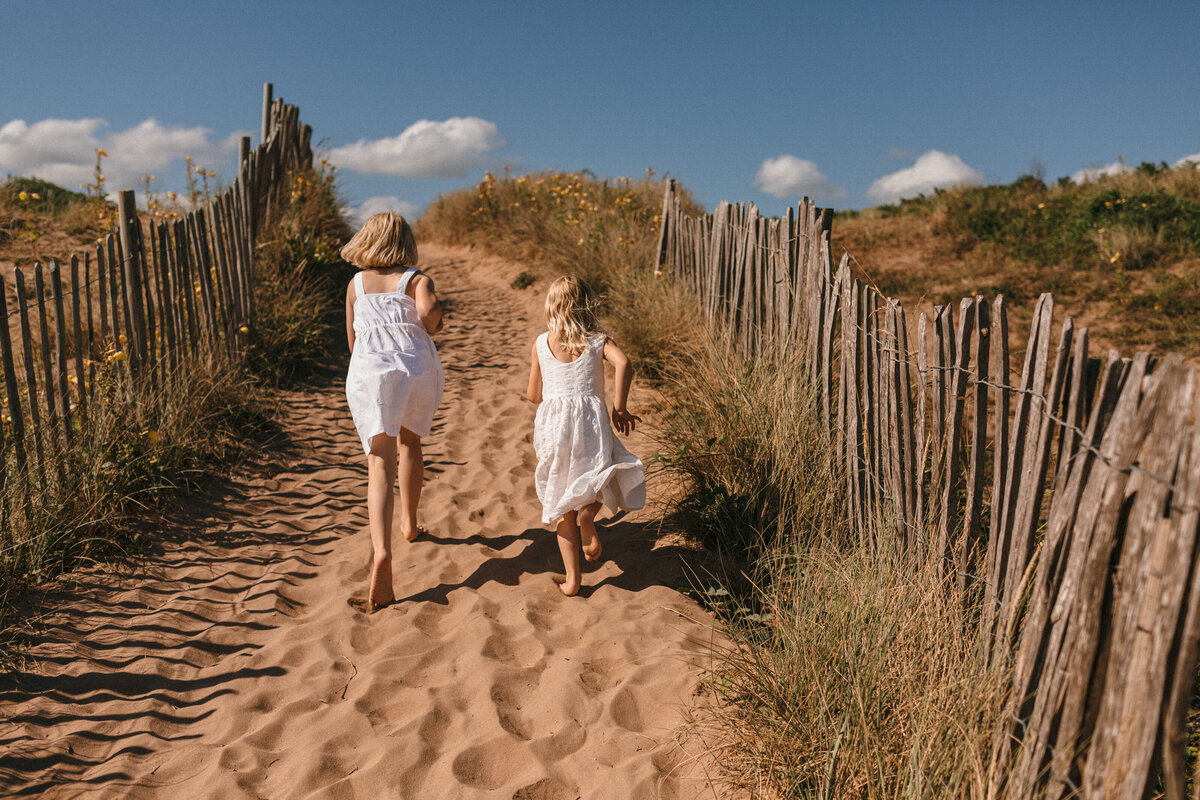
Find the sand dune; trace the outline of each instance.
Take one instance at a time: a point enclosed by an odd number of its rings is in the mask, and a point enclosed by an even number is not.
[[[264,472],[163,526],[163,550],[129,571],[89,570],[53,589],[27,665],[0,682],[0,788],[4,795],[54,797],[690,798],[710,795],[697,762],[676,740],[709,646],[711,620],[672,587],[681,575],[677,549],[656,540],[650,512],[625,516],[602,528],[606,560],[587,571],[581,597],[563,598],[550,578],[561,566],[552,532],[543,529],[532,480],[532,406],[523,400],[529,345],[541,326],[540,296],[508,289],[509,267],[459,251],[422,246],[423,259],[451,308],[439,345],[447,373],[446,396],[425,452],[430,475],[422,502],[422,521],[433,534],[408,545],[397,536],[395,605],[368,617],[346,601],[365,594],[370,545],[365,528],[365,463],[345,407],[339,375],[288,398],[287,416],[298,448],[266,459]],[[648,456],[648,442],[635,434],[630,449]]]

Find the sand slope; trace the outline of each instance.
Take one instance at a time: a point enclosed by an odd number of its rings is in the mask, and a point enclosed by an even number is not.
[[[689,705],[708,646],[707,618],[692,602],[669,587],[680,575],[678,552],[655,541],[648,513],[627,516],[602,530],[607,560],[585,575],[584,596],[563,599],[549,576],[561,566],[552,532],[543,530],[532,482],[532,406],[523,400],[529,346],[541,326],[540,297],[508,289],[505,268],[457,251],[423,247],[423,261],[450,305],[446,333],[438,340],[448,377],[445,401],[425,451],[429,472],[421,519],[435,534],[410,545],[397,538],[395,605],[369,617],[349,606],[347,597],[365,595],[369,544],[365,528],[365,465],[336,374],[319,388],[291,395],[287,414],[300,451],[279,456],[270,475],[251,480],[204,508],[206,519],[169,523],[163,552],[119,579],[98,568],[51,595],[52,610],[23,670],[0,679],[0,794],[46,797],[122,797],[689,798],[708,795],[697,764],[676,742],[682,711]],[[651,448],[636,434],[630,448],[646,457]]]

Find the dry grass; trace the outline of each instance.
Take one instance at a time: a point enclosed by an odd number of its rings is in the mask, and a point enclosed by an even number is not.
[[[989,672],[963,632],[964,616],[949,602],[933,568],[917,570],[895,555],[819,542],[804,547],[780,548],[760,568],[775,580],[759,590],[756,612],[726,622],[737,645],[724,654],[711,683],[725,703],[700,720],[708,745],[722,751],[727,782],[763,797],[984,797],[991,733],[1001,708],[1003,677],[998,671]]]
[[[816,403],[796,356],[765,357],[749,363],[719,342],[709,342],[669,376],[672,395],[682,399],[662,429],[663,463],[687,488],[678,505],[679,520],[720,557],[708,565],[712,576],[697,594],[721,614],[736,645],[722,654],[710,682],[720,701],[698,720],[705,742],[719,752],[727,783],[763,797],[982,797],[990,737],[1002,700],[1003,674],[987,671],[968,631],[970,613],[951,600],[934,568],[915,568],[894,553],[874,551],[850,537],[844,525],[842,489],[818,420]]]

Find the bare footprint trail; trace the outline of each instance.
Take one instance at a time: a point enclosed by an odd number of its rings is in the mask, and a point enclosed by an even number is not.
[[[420,517],[433,534],[410,544],[397,535],[394,571],[398,603],[370,616],[350,608],[346,598],[365,594],[370,545],[365,530],[365,465],[337,377],[288,399],[288,419],[300,451],[279,459],[271,476],[247,481],[203,508],[203,519],[167,520],[163,552],[118,577],[99,569],[80,573],[75,587],[59,589],[25,668],[0,677],[0,795],[67,797],[444,798],[691,798],[706,795],[699,767],[675,741],[711,636],[697,605],[670,587],[680,573],[678,553],[655,540],[645,511],[602,526],[604,559],[586,567],[583,597],[563,598],[549,576],[562,571],[553,532],[542,528],[532,478],[532,407],[523,400],[529,345],[541,326],[540,298],[509,289],[504,266],[461,251],[422,246],[423,263],[448,301],[447,331],[437,342],[447,374],[444,402],[424,450],[428,472]],[[635,435],[630,448],[646,457],[648,443]]]

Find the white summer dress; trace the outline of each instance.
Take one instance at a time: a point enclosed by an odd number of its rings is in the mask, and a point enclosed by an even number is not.
[[[422,437],[428,435],[443,391],[444,373],[435,345],[419,319],[415,301],[405,293],[408,285],[420,271],[410,267],[402,276],[395,292],[368,293],[364,291],[361,271],[355,277],[354,323],[355,341],[346,381],[348,403],[365,452],[370,453],[370,439],[381,432],[396,436],[403,427]]]
[[[565,514],[599,500],[613,510],[643,508],[645,501],[645,480],[642,462],[618,441],[609,422],[604,395],[603,350],[606,339],[602,336],[591,336],[588,346],[575,361],[563,362],[553,356],[544,333],[535,340],[542,377],[542,400],[537,409],[534,434],[534,447],[538,462],[535,474],[536,491],[543,506],[543,523],[555,522]]]

